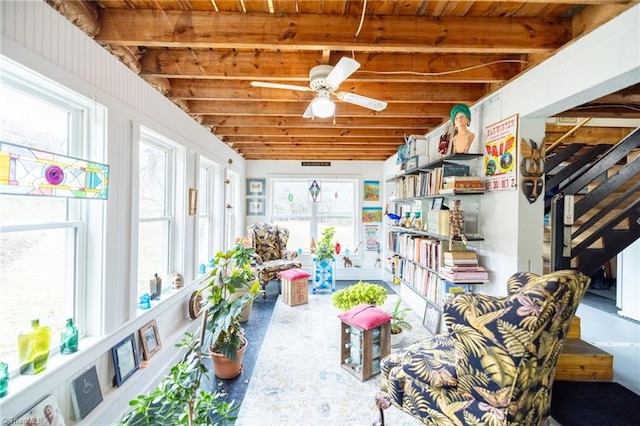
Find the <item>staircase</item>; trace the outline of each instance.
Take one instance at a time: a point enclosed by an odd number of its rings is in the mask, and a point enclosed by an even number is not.
[[[549,214],[549,223],[545,227],[543,258],[546,272],[574,267],[590,277],[640,236],[640,128],[634,130],[617,144],[597,144],[593,145],[573,143],[556,150],[548,150],[545,162],[545,212]],[[590,381],[610,381],[613,377],[613,356],[581,340],[579,318],[575,318],[570,333],[558,362],[555,378],[559,380]]]
[[[606,352],[588,343],[581,340],[580,321],[580,317],[574,317],[566,340],[558,360],[554,380],[573,381],[611,381],[613,378],[613,356]]]

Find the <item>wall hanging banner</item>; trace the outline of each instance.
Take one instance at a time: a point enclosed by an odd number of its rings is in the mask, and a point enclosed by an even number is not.
[[[486,191],[498,191],[515,190],[516,186],[516,169],[515,165],[516,157],[518,121],[518,115],[516,114],[489,126],[486,129],[484,160],[485,184]]]
[[[14,195],[26,195],[94,199],[108,199],[108,186],[109,166],[104,164],[48,152],[0,141],[0,193]]]

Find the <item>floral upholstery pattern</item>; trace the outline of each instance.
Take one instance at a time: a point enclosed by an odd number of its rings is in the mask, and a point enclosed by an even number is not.
[[[381,398],[378,403],[381,408],[386,408],[380,401],[385,401],[418,418],[426,425],[542,425],[550,415],[551,392],[557,361],[576,310],[590,281],[588,277],[575,270],[563,270],[540,276],[532,273],[516,273],[508,279],[508,296],[498,297],[472,293],[452,295],[445,301],[443,312],[447,331],[411,345],[384,358],[382,362]]]
[[[268,223],[257,223],[247,228],[249,240],[255,249],[256,257],[256,274],[261,283],[263,291],[270,280],[278,278],[278,273],[285,270],[301,267],[301,263],[295,259],[297,256],[297,252],[287,251],[286,248],[289,235],[288,229],[280,226]],[[265,291],[262,297],[266,297]]]

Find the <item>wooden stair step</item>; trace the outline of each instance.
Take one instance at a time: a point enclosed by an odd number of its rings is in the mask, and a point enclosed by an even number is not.
[[[609,381],[613,380],[613,356],[610,354],[592,345],[579,339],[570,338],[566,340],[562,352],[559,357],[554,379],[556,380],[577,381]]]
[[[575,316],[574,317],[570,325],[570,328],[567,334],[567,339],[580,339],[581,337],[581,331],[580,327],[581,325],[581,321],[579,317]]]

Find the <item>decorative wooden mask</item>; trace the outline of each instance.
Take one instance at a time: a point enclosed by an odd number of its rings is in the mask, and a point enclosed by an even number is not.
[[[520,168],[522,176],[522,190],[530,203],[534,203],[542,192],[544,184],[544,140],[539,148],[534,140],[530,140],[531,146],[522,138],[520,144],[521,159]]]

